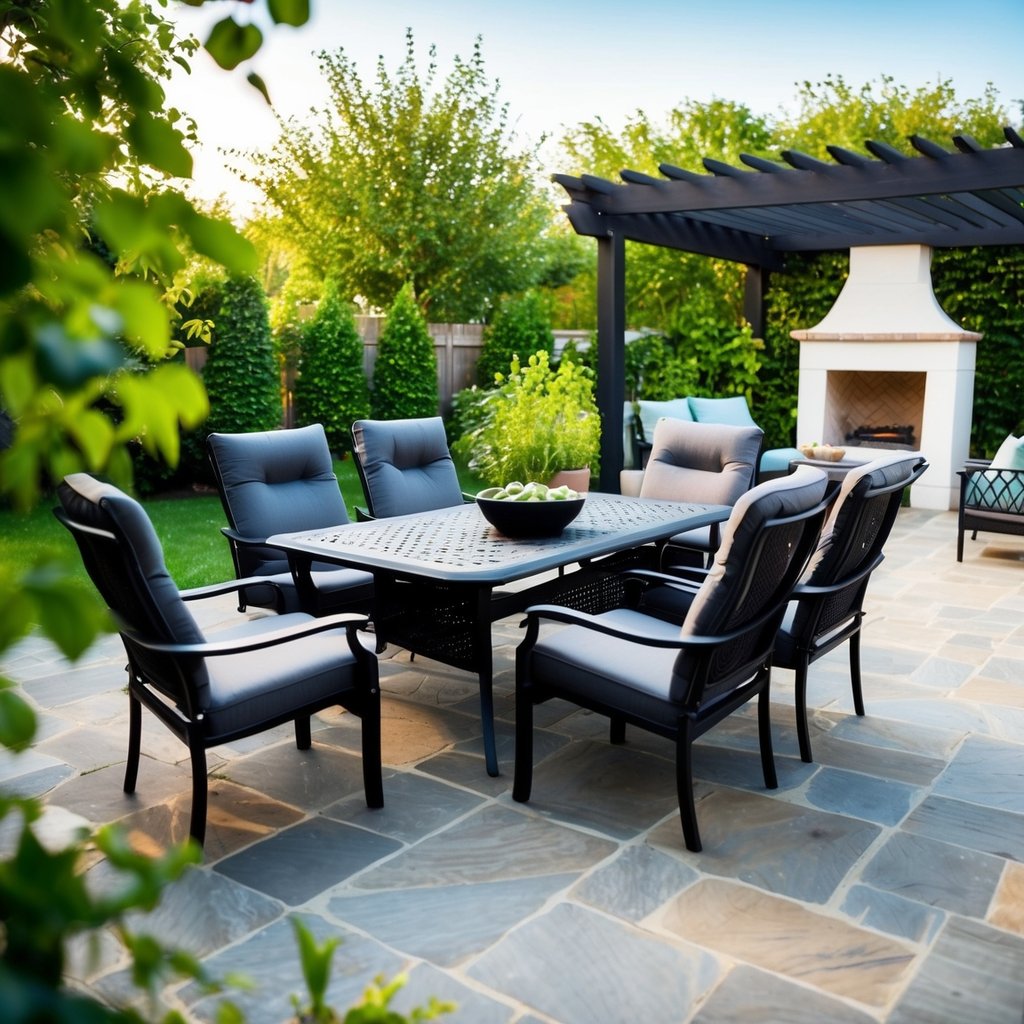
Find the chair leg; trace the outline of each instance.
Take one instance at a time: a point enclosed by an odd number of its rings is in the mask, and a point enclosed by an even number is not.
[[[959,562],[963,562],[964,531],[962,527],[958,529],[957,538],[957,549],[956,560]]]
[[[311,720],[309,715],[297,717],[294,721],[294,724],[297,750],[309,750],[311,746]]]
[[[759,739],[762,767],[765,784],[767,789],[776,789],[778,785],[774,760],[770,713],[770,692],[768,682],[761,691],[758,700],[758,719]]]
[[[693,790],[692,759],[692,748],[693,738],[689,719],[682,719],[676,739],[676,774],[677,792],[682,829],[686,848],[692,852],[700,852],[702,848],[696,814]]]
[[[512,795],[516,802],[525,802],[529,800],[532,788],[533,746],[533,704],[526,687],[517,679],[516,692],[515,757],[513,790]]]
[[[208,791],[207,768],[205,750],[200,741],[194,737],[189,740],[191,759],[192,781],[192,801],[189,834],[197,842],[200,847],[204,846],[207,814]]]
[[[850,637],[849,649],[851,681],[855,711],[857,715],[863,717],[865,713],[862,690],[860,655],[860,630]]]
[[[626,735],[626,724],[624,719],[613,716],[610,720],[609,739],[610,743],[617,745],[625,743]]]
[[[368,808],[375,809],[383,807],[384,803],[382,783],[380,693],[378,682],[374,680],[370,687],[369,697],[361,711],[361,730],[362,764],[365,797]]]
[[[141,744],[142,710],[141,702],[129,692],[129,739],[125,773],[123,784],[123,791],[128,794],[134,793],[136,787],[140,757]]]
[[[794,689],[796,721],[800,754],[802,761],[811,763],[812,759],[807,712],[806,695],[809,664],[806,658],[801,657],[795,669]]]

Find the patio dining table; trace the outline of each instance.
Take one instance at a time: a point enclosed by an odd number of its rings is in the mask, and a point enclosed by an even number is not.
[[[537,603],[556,603],[595,613],[611,608],[622,598],[622,569],[653,564],[654,545],[678,533],[725,520],[731,511],[727,506],[664,501],[591,492],[577,518],[557,537],[527,540],[506,538],[494,529],[474,504],[305,532],[273,535],[267,543],[288,552],[300,593],[312,595],[312,562],[334,563],[371,571],[374,576],[373,622],[379,645],[393,643],[410,651],[478,674],[485,763],[489,775],[499,775],[493,720],[491,623]]]

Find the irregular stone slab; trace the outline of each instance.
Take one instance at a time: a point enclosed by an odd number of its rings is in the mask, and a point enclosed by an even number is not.
[[[812,748],[815,762],[828,767],[853,771],[879,779],[915,786],[929,786],[945,767],[946,761],[936,757],[927,757],[876,744],[877,737],[870,734],[857,736],[857,728],[865,719],[857,719],[855,724],[841,723],[827,734],[812,735]],[[962,737],[958,736],[954,738],[958,743]],[[936,730],[927,730],[934,736]]]
[[[572,904],[561,903],[512,932],[468,969],[469,976],[564,1024],[594,1024],[598,1021],[622,1020],[650,1022],[680,1020],[715,982],[720,969],[715,958],[706,952],[670,946],[644,932]]]
[[[468,753],[449,751],[419,763],[416,767],[416,771],[435,776],[440,779],[466,788],[481,795],[494,797],[511,790],[511,779],[507,760],[503,775],[492,777],[486,773],[481,747],[480,753]]]
[[[646,845],[625,847],[609,864],[600,867],[583,879],[572,892],[573,898],[629,921],[639,921],[681,890],[701,877],[695,868]]]
[[[298,906],[372,863],[398,850],[401,844],[365,830],[316,817],[284,830],[220,862],[215,870],[292,906]]]
[[[783,1021],[787,1024],[871,1024],[875,1017],[816,991],[745,965],[741,964],[732,969],[692,1019],[691,1024],[763,1024]]]
[[[235,974],[248,978],[254,987],[246,991],[230,987],[226,994],[243,1012],[247,1024],[284,1024],[294,1016],[291,995],[304,996],[305,989],[294,932],[289,920],[279,920],[204,962],[215,978]],[[343,1012],[357,1002],[368,984],[379,974],[389,980],[406,966],[400,959],[378,943],[326,922],[320,917],[300,915],[320,943],[328,936],[337,936],[342,940],[334,955],[326,1001]],[[179,995],[197,1020],[212,1023],[217,1019],[217,1006],[224,997],[204,995],[196,984],[190,982]]]
[[[377,867],[362,874],[353,884],[364,889],[419,887],[434,885],[476,885],[484,882],[581,872],[610,855],[616,848],[613,842],[553,823],[536,816],[501,807],[488,806],[436,836],[428,838]]]
[[[949,921],[904,996],[887,1018],[887,1024],[930,1024],[941,1021],[969,1022],[973,1024],[1015,1024],[1020,1020],[1024,1003],[1024,939],[1001,932],[981,923],[953,917]]]
[[[925,943],[931,940],[947,918],[946,913],[938,908],[932,908],[890,892],[885,892],[866,885],[855,885],[849,891],[840,909],[855,922],[867,925],[879,931],[918,943]]]
[[[881,830],[870,823],[804,807],[777,798],[718,788],[697,802],[697,811],[704,848],[700,854],[686,854],[678,822],[666,822],[650,832],[650,843],[680,852],[691,863],[707,874],[736,878],[769,891],[816,903],[826,903]]]
[[[1011,862],[1006,865],[1005,870],[992,902],[988,916],[988,922],[995,926],[1024,936],[1024,865]]]
[[[425,963],[418,965],[408,972],[407,982],[393,998],[390,1008],[409,1016],[415,1007],[426,1007],[432,997],[454,1005],[455,1009],[439,1018],[440,1024],[510,1024],[514,1020],[516,1024],[529,1024],[529,1019],[517,1016],[517,1011],[506,1004],[462,983],[450,974],[438,970],[431,965]]]
[[[837,725],[829,735],[828,740],[844,740],[859,746],[866,745],[884,751],[895,751],[923,757],[923,765],[934,765],[934,771],[925,779],[897,776],[906,782],[930,781],[941,769],[952,752],[963,740],[967,731],[965,727],[956,727],[955,723],[945,723],[939,728],[919,722],[890,719],[876,715],[872,709],[873,702],[869,700],[866,717],[849,716]],[[865,752],[861,749],[861,763],[867,771]],[[854,767],[835,761],[837,767]],[[894,764],[900,761],[894,758]]]
[[[814,806],[826,811],[864,819],[886,825],[894,825],[902,820],[919,797],[921,789],[889,780],[882,780],[858,773],[826,768],[822,768],[811,780],[806,791],[806,799]]]
[[[930,796],[918,806],[903,825],[903,830],[930,837],[1001,857],[1024,861],[1024,815],[937,796]]]
[[[347,924],[370,933],[390,947],[441,966],[453,966],[493,945],[506,932],[537,911],[552,895],[571,884],[575,874],[564,874],[479,884],[400,889],[361,895],[345,892],[333,897],[327,905],[328,912]]]
[[[407,843],[413,842],[461,817],[481,803],[481,797],[416,773],[396,771],[384,773],[383,783],[385,799],[384,808],[368,809],[363,794],[354,794],[326,808],[322,814],[326,817],[349,822]]]
[[[917,835],[898,833],[891,837],[865,868],[862,875],[863,881],[884,890],[891,891],[920,902],[970,916],[983,918],[1004,866],[1001,859]]]
[[[794,902],[722,880],[707,879],[686,890],[652,918],[651,922],[689,941],[838,996],[874,1007],[886,1007],[901,989],[912,969],[914,954],[908,946],[830,916],[817,913]]]
[[[269,749],[231,763],[224,771],[231,781],[308,811],[317,810],[354,792],[363,793],[361,758],[315,742],[309,750],[298,750],[293,743],[277,745]]]
[[[35,749],[43,753],[50,754],[84,772],[89,772],[114,764],[124,764],[127,753],[127,733],[83,727],[69,730],[58,736],[38,744]],[[165,728],[158,726],[147,734],[147,755],[153,756],[152,742],[157,735],[167,736],[176,746],[178,754],[187,753],[187,749]]]
[[[972,736],[967,738],[935,786],[935,794],[1024,814],[1024,787],[1020,784],[1024,770],[1024,749],[1018,744],[1005,742],[982,736]]]
[[[181,795],[191,796],[191,776],[187,769],[154,761],[145,755],[140,758],[140,766],[135,794],[126,794],[123,790],[124,765],[116,765],[70,779],[47,796],[49,803],[66,808],[96,824],[116,821],[145,808],[155,806]]]

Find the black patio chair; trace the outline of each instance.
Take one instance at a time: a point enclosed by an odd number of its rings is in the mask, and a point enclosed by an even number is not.
[[[774,664],[795,671],[796,720],[801,758],[806,762],[812,761],[806,704],[809,665],[844,643],[849,643],[850,676],[856,715],[864,716],[860,663],[860,641],[864,617],[863,604],[870,577],[883,559],[883,549],[898,513],[904,490],[922,475],[929,466],[923,457],[897,454],[864,464],[846,475],[831,508],[817,548],[794,591],[775,644]]]
[[[245,621],[207,639],[184,602],[233,592],[250,582],[242,580],[180,592],[165,567],[161,545],[142,506],[116,488],[81,473],[68,476],[57,490],[61,506],[53,511],[74,537],[90,577],[114,616],[128,659],[129,737],[124,792],[134,793],[140,759],[142,705],[148,708],[189,747],[192,771],[191,836],[202,845],[205,836],[207,801],[206,749],[294,720],[297,748],[311,747],[310,715],[329,706],[341,705],[361,718],[363,786],[368,807],[382,807],[379,688],[377,658],[361,644],[358,629],[367,619],[354,613],[318,618],[302,613],[267,615]]]
[[[266,545],[270,535],[347,525],[350,521],[333,469],[331,456],[323,426],[316,424],[301,428],[236,434],[212,433],[207,437],[207,450],[229,527],[222,529],[230,546],[237,578],[264,577],[273,585],[251,586],[239,591],[239,611],[250,605],[289,612],[301,610],[317,615],[348,611],[368,611],[372,600],[373,576],[368,572],[322,563],[314,563],[308,587],[296,579],[283,552]]]
[[[459,505],[465,500],[448,446],[443,421],[439,416],[415,419],[381,420],[359,420],[352,424],[353,449],[357,467],[367,503],[367,515],[371,518],[382,518],[427,511]]]
[[[1024,537],[1024,469],[993,468],[989,460],[968,460],[963,470],[957,471],[960,479],[957,532],[957,562],[963,562],[964,532],[971,531],[971,540],[976,540],[979,531]]]
[[[675,740],[677,794],[686,848],[699,852],[701,844],[693,797],[691,745],[700,735],[757,696],[761,762],[766,787],[776,788],[769,711],[769,691],[772,647],[789,595],[816,543],[825,513],[826,476],[807,466],[789,476],[763,483],[740,496],[726,525],[713,564],[700,586],[656,573],[635,574],[640,585],[671,590],[687,610],[681,626],[645,612],[642,598],[637,608],[621,608],[594,616],[557,606],[541,605],[527,609],[526,636],[516,652],[516,738],[514,799],[524,803],[531,795],[533,768],[533,705],[558,697],[610,717],[612,742],[624,742],[627,723]],[[544,620],[568,624],[566,628],[539,635]]]

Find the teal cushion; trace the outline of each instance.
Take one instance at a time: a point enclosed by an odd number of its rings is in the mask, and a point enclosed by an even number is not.
[[[990,463],[991,469],[1012,469],[1019,470],[1024,469],[1024,436],[1018,438],[1010,434],[1003,442]]]
[[[788,472],[790,463],[795,460],[805,460],[802,454],[797,448],[781,448],[764,451],[761,457],[759,467],[761,472]]]
[[[688,398],[681,398],[667,401],[654,401],[642,400],[637,403],[639,407],[639,417],[645,441],[653,442],[654,429],[658,420],[664,417],[686,421],[693,421],[694,417],[691,413]]]
[[[756,424],[751,415],[745,398],[741,396],[722,398],[708,398],[691,396],[688,400],[692,418],[699,422],[712,423],[739,426],[755,426]]]
[[[1018,514],[1024,513],[1024,475],[1018,471],[993,469],[972,474],[968,484],[965,496],[965,504],[971,507]]]

